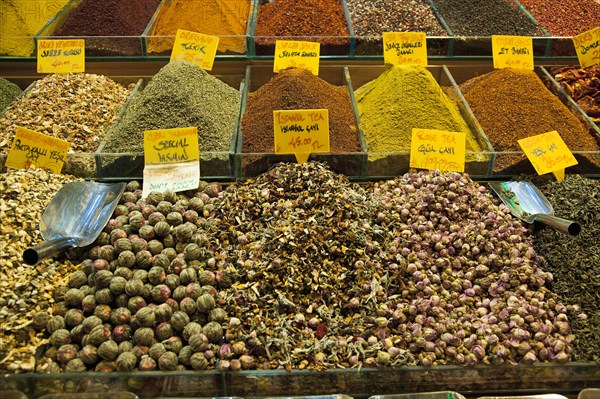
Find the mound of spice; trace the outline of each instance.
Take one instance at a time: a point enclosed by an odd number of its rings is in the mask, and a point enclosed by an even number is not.
[[[86,44],[86,54],[113,54],[134,55],[141,54],[141,36],[159,4],[161,0],[107,0],[100,3],[94,0],[83,0],[72,12],[61,28],[54,32],[51,36],[138,36],[138,38],[87,39]]]
[[[2,18],[0,25],[0,55],[5,55],[19,57],[27,57],[32,56],[35,50],[33,37],[67,2],[67,0],[36,0],[35,2],[11,0],[0,0],[0,14]]]
[[[43,241],[39,228],[39,223],[46,207],[54,195],[64,184],[77,180],[73,176],[51,174],[42,169],[17,170],[9,169],[0,175],[0,218],[3,222],[0,226],[0,318],[2,325],[0,336],[0,370],[12,372],[30,372],[34,370],[36,350],[48,342],[42,331],[46,321],[53,312],[53,306],[57,301],[54,295],[55,288],[65,285],[70,274],[76,270],[75,264],[64,256],[58,258],[45,260],[34,266],[24,266],[22,262],[22,254],[24,250]],[[44,312],[46,316],[33,316],[39,312]]]
[[[250,13],[250,0],[205,0],[201,1],[175,0],[164,5],[151,29],[148,49],[149,53],[160,53],[171,52],[174,42],[174,38],[178,29],[182,29],[209,35],[219,36],[218,53],[246,53],[246,35],[247,25]],[[159,36],[172,36],[170,37],[157,37]]]
[[[418,65],[391,66],[374,80],[358,88],[355,92],[361,128],[364,134],[369,152],[377,152],[384,153],[410,150],[411,137],[413,128],[431,129],[467,133],[466,150],[473,152],[478,152],[482,149],[461,114],[457,104],[444,93],[432,74],[425,67]]]
[[[349,32],[341,0],[306,0],[301,2],[294,0],[278,0],[273,2],[266,2],[259,7],[256,25],[255,36],[257,47],[257,53],[273,54],[275,42],[280,39],[315,41],[321,43],[321,54],[347,54],[349,50]]]
[[[0,113],[21,95],[22,91],[19,86],[3,78],[0,78]]]
[[[454,34],[468,36],[486,36],[502,34],[507,35],[515,35],[532,36],[542,32],[532,19],[511,1],[503,0],[436,0],[435,3],[442,16]]]
[[[599,151],[600,147],[592,135],[588,133],[577,117],[554,95],[546,87],[539,77],[532,71],[511,69],[507,68],[476,77],[462,84],[461,89],[474,114],[478,120],[496,152],[509,151],[523,151],[518,143],[519,139],[556,130],[562,138],[571,151]],[[506,170],[515,173],[527,173],[534,170],[529,163],[518,162],[524,158],[503,155],[496,158],[494,171]],[[597,168],[599,160],[592,155],[585,155],[594,165],[583,165],[583,157],[579,160],[580,164],[571,170]],[[515,166],[512,170],[506,169]]]
[[[9,152],[17,126],[23,127],[65,140],[71,143],[70,152],[94,152],[103,138],[105,129],[117,116],[119,111],[126,101],[131,90],[105,76],[92,74],[54,74],[44,77],[0,118],[0,151]]]
[[[330,146],[331,152],[360,152],[360,146],[356,124],[349,93],[347,86],[335,86],[304,69],[291,68],[280,72],[267,83],[254,92],[248,95],[246,110],[242,118],[243,142],[242,152],[251,153],[274,153],[273,116],[273,110],[316,109],[329,109]]]
[[[542,2],[535,0],[518,0],[532,15],[537,20],[547,29],[552,36],[574,36],[597,27],[600,20],[600,3],[596,0],[546,0]]]
[[[578,66],[562,67],[557,67],[549,68],[555,79],[561,86],[578,104],[581,108],[595,123],[600,125],[600,66],[595,65],[585,68],[579,68]]]
[[[148,83],[141,93],[134,98],[119,121],[108,129],[104,151],[110,153],[143,152],[144,131],[149,130],[185,127],[197,127],[202,152],[225,152],[229,151],[233,130],[239,114],[240,92],[203,70],[195,64],[183,61],[175,61],[164,66]]]
[[[600,234],[600,182],[577,175],[571,175],[561,182],[552,182],[539,186],[543,193],[553,205],[557,216],[579,222],[582,227],[581,233],[574,237],[568,236],[549,228],[543,228],[535,231],[535,248],[547,261],[546,269],[552,273],[554,278],[551,288],[568,307],[575,309],[581,307],[586,316],[569,319],[576,337],[574,359],[580,361],[600,361],[600,310],[597,305],[600,288],[600,246],[597,241]]]

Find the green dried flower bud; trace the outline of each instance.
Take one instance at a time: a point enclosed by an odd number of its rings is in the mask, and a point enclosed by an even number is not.
[[[98,316],[92,315],[84,319],[82,323],[85,332],[89,333],[94,327],[102,325],[103,322]]]
[[[191,356],[192,356],[194,352],[190,346],[185,346],[179,351],[178,355],[178,359],[179,363],[184,365],[187,366],[191,366]]]
[[[209,345],[209,341],[207,337],[202,333],[197,333],[190,336],[188,342],[193,351],[198,352],[203,352],[208,349]]]
[[[124,352],[119,355],[116,361],[116,370],[120,372],[124,372],[131,371],[136,367],[138,360],[136,356],[131,352]]]
[[[137,214],[131,215],[130,214],[129,220],[129,224],[131,228],[132,231],[137,232],[144,226],[146,222],[145,219],[142,214],[138,212]]]
[[[156,370],[157,366],[157,364],[156,360],[147,355],[143,355],[140,360],[138,369],[141,371],[152,371]]]
[[[208,361],[203,353],[197,352],[192,355],[191,354],[190,363],[191,365],[194,370],[204,370],[208,369]]]
[[[139,324],[144,327],[152,327],[154,324],[156,320],[155,313],[154,309],[153,309],[149,307],[146,307],[139,309],[136,314],[136,317]]]
[[[175,289],[172,293],[172,298],[177,301],[179,302],[180,301],[186,297],[186,290],[184,286],[179,286],[175,288]]]
[[[87,365],[94,365],[98,362],[99,358],[98,354],[98,350],[95,346],[91,345],[85,345],[79,352],[78,357]]]
[[[98,288],[104,288],[109,286],[111,281],[113,277],[114,276],[112,272],[108,270],[99,270],[94,276],[94,285]]]
[[[99,346],[103,342],[109,340],[111,336],[111,332],[108,326],[102,325],[93,328],[90,332],[88,336],[88,341],[87,343],[92,345]]]
[[[203,326],[203,333],[208,339],[210,343],[219,343],[223,336],[223,329],[220,324],[214,322],[210,322]]]
[[[169,261],[169,265],[177,256],[178,255],[177,251],[174,248],[168,247],[163,250],[162,254],[166,255]]]
[[[199,312],[206,313],[210,312],[211,310],[215,308],[216,304],[215,300],[212,295],[206,293],[199,296],[196,301],[196,305]]]
[[[156,206],[160,202],[164,200],[164,194],[160,192],[156,191],[151,191],[148,195],[146,199],[147,204]]]
[[[177,331],[183,331],[186,325],[190,322],[190,318],[189,317],[185,312],[181,311],[175,311],[171,319],[171,324],[174,330]]]
[[[214,308],[209,312],[208,319],[209,321],[213,321],[218,323],[222,323],[226,321],[227,317],[227,313],[224,309],[220,308]]]
[[[116,370],[116,362],[112,361],[100,361],[96,366],[94,370],[97,372],[102,373],[107,373],[112,372]]]
[[[167,304],[160,304],[155,308],[156,321],[160,323],[161,322],[169,321],[171,319],[173,312],[172,308]]]
[[[188,265],[188,267],[182,270],[179,275],[180,283],[180,284],[184,286],[197,281],[197,273],[195,269],[194,269]]]
[[[158,360],[158,366],[161,371],[171,371],[176,370],[179,363],[178,358],[176,354],[172,352],[165,352]]]
[[[210,271],[201,271],[198,276],[198,283],[202,286],[206,285],[210,285],[212,286],[216,284],[216,277],[214,273]]]
[[[109,262],[115,259],[115,251],[113,246],[111,245],[104,245],[99,248],[98,254],[98,258]]]
[[[125,278],[119,276],[115,276],[111,281],[109,286],[109,290],[115,295],[118,295],[124,292],[127,281]]]
[[[84,294],[80,289],[76,288],[72,288],[67,291],[66,292],[64,296],[64,300],[67,306],[72,307],[80,307],[82,301],[85,295]]]
[[[167,339],[172,336],[173,336],[174,332],[172,326],[169,322],[161,322],[161,323],[157,325],[155,329],[156,337],[158,340],[163,341]]]
[[[147,327],[139,327],[134,333],[133,338],[134,342],[139,345],[150,346],[154,343],[154,329]]]
[[[153,260],[153,256],[150,250],[142,250],[136,253],[134,263],[139,267],[143,269],[148,269],[152,266]],[[161,249],[162,251],[162,245],[160,245]]]
[[[133,272],[133,274],[132,279],[136,279],[141,280],[144,284],[147,283],[147,278],[148,272],[147,270],[137,269]]]
[[[106,341],[101,343],[98,349],[98,355],[104,360],[114,360],[118,355],[118,345],[115,341],[111,340]]]
[[[69,309],[66,313],[64,317],[64,320],[67,327],[72,328],[75,326],[80,325],[83,321],[85,317],[84,316],[82,311],[78,309]]]
[[[51,313],[56,316],[59,316],[64,317],[69,308],[66,302],[58,302],[58,303],[53,304]]]
[[[68,330],[64,329],[58,329],[52,333],[50,337],[50,341],[51,345],[57,348],[61,347],[63,345],[70,343],[71,339],[70,333]]]
[[[87,283],[87,276],[83,271],[79,270],[77,270],[72,273],[69,278],[69,287],[74,288],[79,288]]]
[[[174,233],[170,233],[164,237],[162,241],[165,248],[174,248],[177,242],[175,238]]]
[[[66,344],[59,347],[56,355],[57,359],[60,363],[65,364],[69,362],[71,360],[77,358],[78,353],[78,349],[76,345],[70,344]]]
[[[163,284],[166,278],[166,274],[165,270],[161,267],[154,266],[149,270],[148,275],[148,280],[151,284],[156,285]]]
[[[130,250],[125,250],[118,255],[118,264],[122,267],[128,267],[130,268],[136,265],[137,258],[135,254]]]
[[[128,342],[131,338],[133,334],[133,330],[131,326],[126,324],[122,324],[124,325],[118,325],[113,328],[112,335],[113,339],[118,343]]]
[[[78,358],[74,358],[67,363],[65,367],[65,372],[85,372],[87,369],[86,365],[84,364],[82,360]]]
[[[61,316],[53,316],[48,320],[46,324],[46,328],[50,334],[52,334],[56,331],[60,329],[65,329],[66,325],[64,318]]]
[[[134,347],[133,343],[131,343],[128,339],[127,341],[123,341],[119,343],[118,348],[119,346],[119,354],[130,351],[132,351]]]
[[[142,291],[144,284],[141,280],[137,279],[132,279],[128,281],[127,281],[124,288],[126,294],[132,297],[140,295]]]
[[[157,361],[163,354],[167,352],[167,350],[163,344],[161,343],[154,343],[150,348],[148,352],[148,355],[153,359]]]
[[[127,267],[123,267],[119,266],[121,267],[116,268],[114,272],[114,276],[117,277],[122,277],[127,281],[131,279],[133,275],[133,271],[129,268]]]
[[[153,288],[151,293],[153,301],[160,303],[164,303],[168,299],[171,297],[171,292],[170,288],[163,284],[159,284]]]
[[[132,249],[132,244],[130,240],[126,237],[124,237],[116,240],[113,244],[115,251],[116,254],[120,254],[125,251],[131,251]]]
[[[110,319],[112,324],[114,325],[118,325],[127,324],[130,322],[131,318],[131,312],[128,308],[124,307],[120,307],[112,311]]]
[[[148,217],[148,224],[154,226],[158,223],[166,220],[166,216],[159,212],[152,212]]]
[[[147,249],[153,256],[160,254],[164,249],[164,245],[161,241],[155,240],[149,240],[148,243]]]
[[[119,239],[123,238],[127,238],[127,234],[126,233],[122,228],[112,230],[109,234],[109,236],[110,244],[114,246],[114,243]],[[126,219],[122,220],[128,222],[129,220],[127,216]]]
[[[107,305],[113,302],[114,298],[114,296],[110,290],[109,288],[101,288],[95,292],[95,298],[98,304],[102,304]]]
[[[136,237],[131,239],[132,248],[131,251],[136,254],[141,251],[147,250],[148,244],[148,242],[144,239],[140,237]]]
[[[183,347],[183,343],[180,337],[176,336],[172,336],[162,341],[163,344],[167,350],[176,353],[174,354],[178,354],[179,352]]]
[[[41,311],[34,314],[32,323],[34,327],[38,330],[42,330],[47,328],[47,324],[51,317],[47,312],[41,312]]]
[[[165,215],[166,215],[171,212],[172,208],[172,204],[170,202],[166,201],[160,201],[156,206],[156,210],[161,213]]]
[[[164,284],[168,286],[171,290],[172,291],[181,285],[179,276],[176,274],[168,274],[165,279]]]
[[[167,223],[172,226],[178,226],[182,224],[183,222],[183,217],[181,213],[177,212],[171,212],[167,214],[166,219]]]
[[[131,312],[133,314],[137,313],[138,310],[147,306],[147,304],[145,300],[140,296],[135,296],[131,298],[130,297],[127,307]]]
[[[196,313],[197,308],[196,303],[193,298],[187,297],[185,297],[179,302],[180,310],[186,313],[191,316],[195,313]]]

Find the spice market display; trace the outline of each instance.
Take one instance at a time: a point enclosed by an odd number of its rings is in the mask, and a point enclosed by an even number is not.
[[[580,67],[572,37],[599,27],[600,1],[461,0],[202,0],[52,1],[0,0],[0,397],[68,399],[78,397],[300,397],[394,399],[397,393],[428,399],[525,398],[531,394],[554,394],[553,399],[595,399],[600,396],[600,101],[600,64]],[[23,251],[48,239],[41,231],[51,228],[44,214],[60,189],[84,179],[101,183],[123,182],[126,190],[103,200],[117,205],[88,245],[25,263]],[[170,164],[148,190],[145,131],[196,127],[200,155],[193,190],[156,190],[184,169]],[[311,154],[304,164],[274,146],[275,110],[327,110],[330,152]],[[409,167],[413,129],[466,133],[464,172]],[[36,73],[37,40],[85,38],[86,70],[81,73]],[[538,176],[519,140],[556,130],[579,164]],[[384,65],[382,32],[425,32],[429,65]],[[179,28],[220,38],[213,70],[169,58]],[[493,68],[491,35],[532,36],[535,69]],[[278,39],[320,42],[319,74],[295,66],[273,72],[275,43]],[[38,138],[14,148],[18,128],[26,128],[70,143],[60,174],[35,166],[34,155],[46,154],[49,138]],[[536,221],[529,223],[531,201],[549,202],[548,214],[577,223],[582,229],[570,235]],[[497,181],[533,182],[543,197],[514,189],[498,192]],[[165,139],[160,146],[187,151],[188,141]],[[9,161],[12,150],[24,159],[22,169]],[[432,139],[417,150],[426,154],[440,143]],[[84,225],[85,215],[68,222]],[[75,195],[65,205],[84,201]],[[593,42],[578,49],[595,50]]]

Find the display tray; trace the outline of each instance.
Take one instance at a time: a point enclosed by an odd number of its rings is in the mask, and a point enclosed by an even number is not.
[[[241,121],[246,110],[247,98],[249,93],[253,92],[268,82],[276,75],[273,71],[271,66],[263,66],[249,65],[246,70],[246,85],[242,100],[242,109],[241,109],[236,151],[236,174],[238,178],[243,179],[254,177],[265,172],[272,166],[281,162],[296,162],[295,156],[291,154],[259,153],[243,152],[243,146],[244,134]],[[324,162],[335,172],[345,175],[352,179],[365,177],[366,168],[366,145],[358,127],[357,134],[360,145],[362,151],[353,153],[314,153],[310,155],[309,160]],[[346,86],[349,90],[356,126],[358,126],[358,118],[355,104],[353,98],[353,90],[350,82],[347,68],[339,66],[321,66],[319,70],[319,77],[331,84],[338,86]]]
[[[574,363],[563,364],[547,364],[508,366],[486,366],[464,367],[459,366],[405,367],[394,369],[340,369],[320,371],[285,370],[228,372],[208,371],[106,373],[23,374],[5,374],[0,377],[0,392],[10,390],[20,392],[28,398],[37,398],[51,394],[77,394],[110,392],[116,398],[117,393],[128,392],[143,398],[193,397],[198,398],[221,397],[234,397],[249,398],[347,395],[353,398],[368,398],[372,396],[410,394],[451,390],[465,397],[474,398],[485,396],[513,396],[554,393],[575,398],[583,389],[600,387],[600,363]],[[460,399],[460,396],[446,396],[451,399]]]
[[[457,100],[456,102],[462,115],[482,150],[481,152],[466,152],[465,171],[475,178],[484,178],[489,176],[493,163],[493,150],[487,138],[472,113],[455,82],[445,66],[429,66],[428,69],[442,88],[453,92]],[[372,152],[367,147],[368,155],[366,177],[373,180],[392,178],[405,173],[409,171],[410,151],[394,152]],[[375,79],[383,73],[387,67],[381,66],[348,66],[351,83],[354,90]],[[359,123],[360,130],[360,116],[357,116]]]
[[[523,151],[499,151],[494,148],[494,140],[484,128],[484,132],[490,141],[494,154],[494,164],[489,178],[509,178],[516,174],[536,174],[534,168]],[[544,67],[536,66],[534,71],[550,91],[554,93],[567,108],[577,117],[584,128],[600,143],[600,130],[568,95],[564,91],[556,90],[556,82]],[[565,170],[567,174],[580,174],[589,177],[600,177],[600,151],[571,151],[579,164]],[[470,79],[494,71],[492,65],[473,67],[452,65],[447,67],[456,84],[460,85]],[[510,165],[507,167],[500,167],[500,165]]]
[[[66,174],[87,179],[96,179],[100,177],[98,172],[95,152],[79,152],[69,151],[61,171],[62,174]],[[138,91],[142,84],[142,80],[138,78],[130,76],[115,76],[105,75],[126,87],[133,84],[133,87],[124,106],[119,111],[119,116],[123,113],[128,103]],[[34,88],[40,77],[30,76],[24,77],[4,77],[22,87],[28,85],[19,98],[21,98]],[[6,171],[5,165],[8,154],[0,150],[0,173]],[[2,115],[10,108],[7,108],[0,115]],[[103,144],[100,141],[98,148]],[[8,148],[12,146],[10,142]]]
[[[106,141],[102,141],[95,154],[98,180],[105,181],[142,180],[145,161],[143,152],[113,153],[105,152]],[[235,179],[235,154],[239,117],[239,112],[231,136],[231,140],[228,152],[202,151],[202,143],[199,139],[200,153],[200,173],[201,179],[209,181],[229,181]],[[243,75],[213,75],[230,86],[240,90],[243,96],[245,84]],[[142,93],[145,82],[151,77],[144,77],[137,93]],[[128,103],[122,112],[127,112]],[[113,123],[118,124],[118,119]]]
[[[350,57],[354,55],[354,41],[350,18],[345,0],[341,0],[344,11],[346,25],[348,32],[348,36],[342,37],[336,37],[323,35],[307,36],[294,35],[280,36],[257,36],[256,31],[260,16],[259,14],[261,6],[269,2],[269,0],[255,0],[253,6],[251,26],[249,34],[249,40],[250,44],[249,51],[249,56],[254,57],[269,56],[273,56],[275,51],[275,41],[280,40],[303,41],[320,42],[320,56],[343,56]]]
[[[128,36],[57,36],[55,33],[60,30],[83,0],[70,0],[54,17],[50,19],[40,31],[34,37],[37,50],[37,43],[40,39],[47,40],[80,39],[85,39],[85,52],[86,58],[105,57],[142,57],[144,54],[142,35]]]
[[[156,34],[157,24],[168,8],[172,0],[163,0],[152,18],[143,34],[142,40],[144,44],[145,54],[149,57],[161,59],[170,57],[171,53],[171,49],[175,41],[175,36],[162,36]],[[255,0],[250,0],[250,11],[247,16],[246,31],[243,36],[227,35],[219,35],[208,32],[198,32],[219,37],[220,41],[226,41],[243,43],[244,51],[217,51],[217,59],[235,59],[244,58],[249,55],[250,41],[252,14],[254,7]],[[222,13],[222,20],[225,21],[226,13],[240,13],[239,7],[234,4],[237,2],[232,2],[234,8],[231,10],[216,10],[211,7],[213,5],[206,2],[206,6],[202,8],[202,12],[207,14],[198,16],[199,19],[207,18],[209,12],[212,16],[216,13]],[[160,47],[167,47],[168,50],[156,51],[152,49],[153,43],[161,42]]]

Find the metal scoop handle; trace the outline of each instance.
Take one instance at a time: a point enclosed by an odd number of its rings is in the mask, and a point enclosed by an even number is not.
[[[30,265],[35,265],[44,259],[48,258],[76,245],[78,240],[71,237],[63,237],[41,243],[33,247],[26,249],[23,253],[23,258],[24,262]]]
[[[535,214],[535,220],[539,221],[557,230],[570,235],[575,236],[579,234],[581,230],[581,226],[577,223],[569,220],[554,216],[545,214]]]

